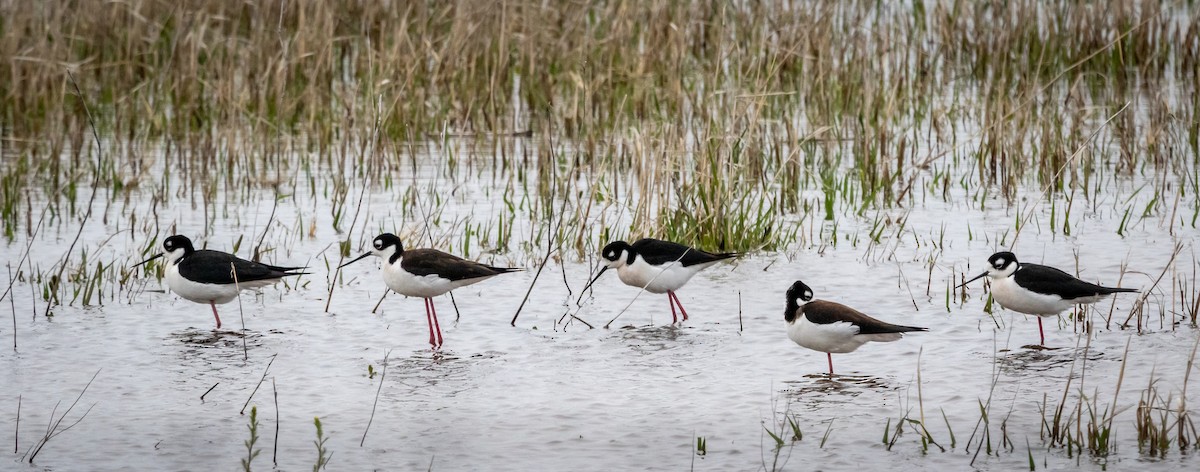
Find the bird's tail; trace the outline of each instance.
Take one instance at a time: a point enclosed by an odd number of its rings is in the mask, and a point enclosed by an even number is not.
[[[267,264],[263,264],[273,271],[286,272],[290,273],[294,271],[303,270],[308,268],[306,267],[291,267],[275,266]],[[288,274],[291,275],[300,275],[298,274]]]
[[[506,273],[526,270],[522,268],[504,267],[486,266],[490,269],[499,273]]]

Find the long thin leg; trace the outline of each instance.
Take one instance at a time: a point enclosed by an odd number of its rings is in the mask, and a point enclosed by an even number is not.
[[[443,343],[443,339],[438,320],[434,301],[430,297],[429,303],[432,314],[433,326],[436,331],[437,335],[436,344],[434,347],[435,350],[441,347]]]
[[[216,320],[216,329],[220,329],[221,325],[221,323],[217,310],[215,306],[215,303],[210,302],[210,306],[212,307],[214,317]]]
[[[675,304],[678,305],[679,309],[682,314],[682,320],[687,322],[688,316],[686,311],[679,300],[677,296],[673,291],[669,291],[668,293],[670,297],[674,299]]]
[[[829,374],[831,378],[834,374],[833,369],[832,358],[831,353],[827,353],[828,362],[829,366]]]
[[[1044,336],[1044,332],[1042,322],[1043,322],[1041,316],[1038,317],[1039,326],[1040,342],[1040,346],[1044,347],[1045,343]]]
[[[672,295],[671,297],[671,292],[668,292],[668,301],[671,309],[672,315],[672,324],[676,323],[678,319],[677,315],[674,301]]]
[[[431,300],[429,298],[425,298],[424,300],[427,319],[429,330],[429,342],[436,350],[435,338],[433,324],[433,320],[430,311],[430,304]]]

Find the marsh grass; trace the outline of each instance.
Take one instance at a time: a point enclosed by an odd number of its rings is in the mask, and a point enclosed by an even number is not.
[[[1146,388],[1141,393],[1135,413],[1135,422],[1139,452],[1154,457],[1164,457],[1169,451],[1173,443],[1181,454],[1200,450],[1200,430],[1197,429],[1187,405],[1187,387],[1200,343],[1199,339],[1194,345],[1188,360],[1181,388],[1177,400],[1171,392],[1164,398],[1158,388],[1159,379],[1152,374]]]
[[[915,205],[950,188],[950,169],[968,167],[958,183],[981,199],[997,188],[1010,202],[1027,176],[1071,197],[1060,226],[1056,206],[1050,227],[1070,232],[1075,189],[1115,145],[1118,171],[1176,172],[1196,146],[1194,48],[1197,29],[1188,25],[1188,6],[1141,3],[1113,8],[1024,1],[998,5],[937,1],[928,6],[763,2],[742,6],[686,2],[627,5],[588,1],[581,5],[512,0],[499,3],[463,1],[432,5],[261,2],[253,5],[230,1],[165,5],[152,2],[6,5],[0,29],[17,33],[0,40],[0,74],[15,79],[0,104],[9,159],[4,175],[35,175],[35,187],[62,214],[75,213],[79,179],[93,173],[113,197],[147,192],[169,202],[172,194],[201,201],[206,221],[223,217],[221,207],[254,198],[254,190],[307,183],[308,198],[328,198],[335,231],[353,231],[351,188],[395,188],[396,172],[416,168],[420,154],[441,155],[441,177],[456,187],[485,171],[499,172],[505,210],[457,234],[454,246],[510,249],[514,228],[539,224],[551,198],[567,217],[555,235],[583,253],[597,226],[617,226],[616,237],[628,232],[666,237],[724,250],[776,249],[793,242],[810,243],[798,229],[820,207],[825,221],[884,205]],[[106,156],[92,169],[76,165],[88,159],[86,108],[68,98],[63,71],[74,69],[94,106]],[[1133,101],[1138,111],[1122,116],[1082,163],[1060,171],[1097,124],[1094,112]],[[0,181],[0,218],[11,241],[21,224],[22,185],[11,179]],[[1161,213],[1163,200],[1150,200],[1142,216]],[[401,214],[415,210],[410,187]]]

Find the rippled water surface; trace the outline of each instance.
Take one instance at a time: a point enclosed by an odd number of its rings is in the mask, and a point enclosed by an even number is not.
[[[666,297],[623,286],[615,276],[603,276],[577,308],[574,301],[593,270],[587,263],[548,264],[514,328],[508,324],[536,272],[534,267],[455,291],[459,318],[448,296],[436,299],[446,340],[442,352],[429,351],[422,302],[392,294],[372,313],[384,290],[374,262],[349,265],[325,313],[327,269],[317,256],[330,248],[325,237],[305,238],[269,258],[278,263],[309,263],[312,274],[221,306],[225,328],[215,333],[208,308],[159,290],[159,281],[139,275],[131,288],[97,306],[63,306],[43,318],[27,284],[15,284],[16,348],[0,352],[0,442],[16,446],[6,468],[60,470],[230,470],[245,456],[249,405],[259,409],[258,468],[306,469],[316,461],[314,417],[322,419],[334,470],[622,470],[850,469],[863,464],[1006,470],[1027,467],[1101,469],[1104,461],[1046,445],[1042,423],[1065,398],[1068,412],[1078,407],[1080,391],[1103,409],[1116,405],[1113,434],[1119,448],[1107,465],[1154,463],[1163,469],[1192,469],[1190,456],[1161,459],[1138,453],[1133,408],[1153,379],[1160,395],[1178,396],[1197,334],[1187,323],[1171,326],[1169,291],[1161,289],[1150,295],[1146,330],[1119,329],[1137,296],[1119,296],[1086,312],[1095,336],[1081,336],[1085,324],[1047,319],[1047,351],[1023,346],[1037,342],[1036,319],[1001,310],[986,314],[983,284],[972,287],[965,302],[946,300],[946,286],[977,270],[996,246],[977,235],[1001,233],[1014,217],[1008,209],[968,211],[956,204],[933,204],[907,213],[907,225],[915,234],[946,230],[933,272],[921,259],[930,249],[900,238],[885,243],[893,257],[877,257],[864,245],[801,248],[775,253],[758,253],[710,268],[678,293],[692,320],[671,327]],[[1028,231],[1015,248],[1027,260],[1074,269],[1089,279],[1115,283],[1127,263],[1123,286],[1148,287],[1170,259],[1172,236],[1147,226],[1138,238],[1123,238],[1106,229],[1111,218],[1102,211],[1080,222],[1076,238]],[[782,315],[785,289],[796,279],[804,279],[823,298],[837,300],[886,320],[931,328],[894,343],[874,343],[834,358],[838,376],[828,378],[824,354],[802,349],[788,340]],[[40,451],[34,466],[22,461],[52,421],[62,415],[95,373],[95,380],[62,422],[73,427],[57,434]],[[115,239],[99,257],[121,257],[136,262],[144,245]],[[37,238],[31,258],[45,261],[60,253],[62,235]],[[900,418],[922,419],[935,443],[924,447],[913,423],[894,433]],[[6,258],[19,258],[24,246],[17,242],[5,248]],[[227,249],[225,235],[209,239],[210,248]],[[793,443],[789,417],[804,435]],[[201,229],[180,222],[179,232],[195,234]],[[697,455],[696,437],[706,439],[705,455]],[[768,429],[788,443],[777,449]],[[989,423],[981,423],[981,403],[988,408]],[[84,237],[95,242],[107,236],[93,231]],[[568,312],[579,320],[558,322]]]

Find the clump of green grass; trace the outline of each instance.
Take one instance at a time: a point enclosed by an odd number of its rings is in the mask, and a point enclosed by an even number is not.
[[[772,441],[772,446],[770,452],[771,459],[769,464],[764,456],[762,465],[765,470],[782,470],[791,454],[780,456],[785,448],[792,446],[803,440],[803,434],[799,425],[799,418],[790,412],[786,405],[782,413],[775,411],[769,428],[767,422],[763,420],[763,430]],[[823,447],[832,429],[832,420],[830,425],[821,441],[820,446]],[[777,400],[772,398],[773,407]]]
[[[1181,390],[1177,399],[1171,393],[1164,398],[1157,388],[1158,379],[1152,374],[1146,388],[1142,392],[1136,409],[1135,420],[1139,452],[1154,457],[1164,457],[1173,445],[1183,454],[1200,450],[1200,432],[1193,421],[1187,406],[1187,385],[1200,343],[1198,340],[1188,359]]]

